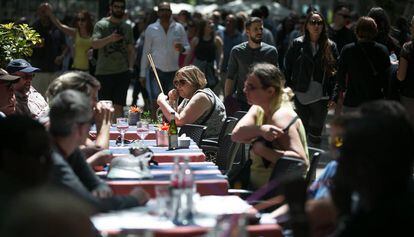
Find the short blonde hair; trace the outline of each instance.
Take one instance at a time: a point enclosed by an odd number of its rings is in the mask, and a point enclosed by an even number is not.
[[[191,65],[183,67],[176,72],[175,77],[176,78],[180,76],[184,78],[198,89],[203,89],[207,85],[207,81],[205,77],[205,74],[197,67],[193,65]]]

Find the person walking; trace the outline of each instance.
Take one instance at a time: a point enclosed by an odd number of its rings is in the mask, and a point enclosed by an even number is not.
[[[179,57],[180,53],[188,54],[190,48],[186,32],[183,25],[173,20],[171,8],[169,2],[161,2],[158,6],[158,15],[159,19],[154,23],[149,25],[145,31],[145,38],[142,59],[141,57],[140,80],[141,84],[145,86],[145,80],[149,67],[149,62],[147,58],[148,53],[152,55],[162,87],[165,92],[173,88],[173,82],[174,76],[179,67]],[[156,86],[154,73],[150,69],[149,78],[149,91],[153,106],[157,105],[155,101],[159,92]]]
[[[125,106],[128,87],[134,70],[135,56],[135,51],[132,30],[130,25],[123,21],[125,10],[125,0],[111,0],[110,9],[112,15],[103,18],[95,24],[92,36],[92,47],[98,50],[98,57],[95,74],[101,85],[98,96],[100,100],[113,100],[114,112],[115,117],[121,117],[123,114],[123,106]]]
[[[310,142],[318,145],[321,141],[321,136],[327,114],[328,106],[328,102],[332,101],[333,90],[335,83],[336,63],[338,55],[335,43],[328,39],[326,22],[321,13],[313,11],[308,14],[305,23],[305,35],[297,38],[293,41],[287,52],[285,60],[285,71],[287,86],[291,87],[295,94],[295,104],[296,110],[304,125]]]
[[[390,62],[388,55],[388,51],[385,46],[373,41],[377,33],[377,28],[374,19],[367,17],[361,17],[357,22],[355,30],[358,38],[358,42],[349,44],[343,48],[338,64],[338,72],[337,76],[338,88],[338,94],[344,92],[343,112],[349,112],[357,109],[360,104],[369,101],[384,98],[384,93],[389,76]]]
[[[227,78],[225,84],[225,97],[232,96],[235,91],[237,102],[241,110],[247,111],[250,107],[243,91],[244,85],[249,68],[251,66],[256,63],[262,62],[266,62],[276,66],[278,65],[278,53],[275,47],[262,42],[263,22],[260,18],[252,17],[246,22],[245,27],[246,34],[248,37],[248,41],[240,44],[234,47],[231,52],[229,61]]]

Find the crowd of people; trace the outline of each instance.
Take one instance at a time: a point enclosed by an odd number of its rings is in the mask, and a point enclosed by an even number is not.
[[[284,156],[300,159],[308,170],[311,160],[307,145],[320,145],[329,109],[334,109],[337,116],[331,123],[330,150],[331,161],[309,189],[309,198],[296,198],[286,194],[288,208],[277,209],[273,214],[276,218],[287,211],[291,213],[293,236],[338,236],[401,235],[410,229],[414,216],[413,155],[414,127],[414,71],[413,44],[407,31],[392,29],[387,13],[381,8],[375,6],[364,16],[351,20],[350,7],[341,3],[334,9],[333,22],[329,25],[323,14],[310,8],[305,16],[291,15],[277,25],[268,18],[269,13],[266,5],[252,10],[251,14],[214,11],[208,15],[183,11],[174,17],[168,2],[159,3],[156,11],[149,13],[132,27],[125,17],[126,0],[110,0],[109,15],[94,23],[91,13],[82,10],[77,13],[74,24],[64,23],[55,16],[53,6],[42,2],[37,11],[38,18],[32,26],[42,36],[43,44],[34,48],[31,58],[11,60],[0,73],[0,182],[3,188],[1,194],[0,235],[18,236],[24,233],[16,227],[13,218],[30,218],[14,210],[22,210],[28,200],[18,196],[25,195],[41,198],[45,191],[61,195],[68,193],[68,206],[86,205],[93,208],[71,209],[82,221],[73,232],[86,230],[90,236],[96,234],[86,217],[94,213],[145,205],[150,196],[141,189],[135,187],[127,197],[114,195],[108,185],[95,175],[93,168],[109,163],[114,156],[108,151],[111,125],[115,118],[123,117],[129,87],[134,85],[133,103],[137,103],[137,95],[141,93],[147,109],[154,113],[158,107],[168,123],[173,112],[177,126],[196,124],[207,126],[205,138],[217,138],[226,119],[237,111],[246,111],[233,130],[231,139],[235,142],[249,144],[248,166],[249,188],[256,190],[266,185],[277,162]],[[161,89],[148,59],[147,54],[152,54]],[[96,125],[96,138],[89,135],[92,124]],[[409,30],[414,38],[414,16]],[[56,208],[64,209],[64,205],[56,203]],[[54,189],[37,189],[46,186]]]

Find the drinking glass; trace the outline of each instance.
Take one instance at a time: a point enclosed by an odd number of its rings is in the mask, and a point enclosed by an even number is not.
[[[121,136],[121,145],[123,148],[124,144],[124,139],[125,133],[128,129],[129,128],[128,119],[126,118],[117,118],[116,122],[117,130],[120,132]]]
[[[100,100],[99,102],[104,105],[108,107],[108,108],[112,108],[113,106],[113,102],[110,100]]]
[[[145,138],[149,133],[149,123],[145,121],[138,121],[137,124],[137,133],[141,140],[145,140]]]
[[[160,218],[163,218],[168,219],[169,216],[171,199],[169,187],[166,185],[157,185],[159,186],[155,186],[156,199],[156,203],[158,211]]]

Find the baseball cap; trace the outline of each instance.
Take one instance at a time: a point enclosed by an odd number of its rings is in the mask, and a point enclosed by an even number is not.
[[[11,81],[12,81],[16,80],[20,78],[19,76],[15,76],[11,75],[5,70],[0,68],[0,80]]]
[[[16,60],[12,60],[7,66],[6,70],[10,73],[20,72],[29,73],[39,71],[40,69],[32,66],[30,63],[23,59],[14,59]]]

